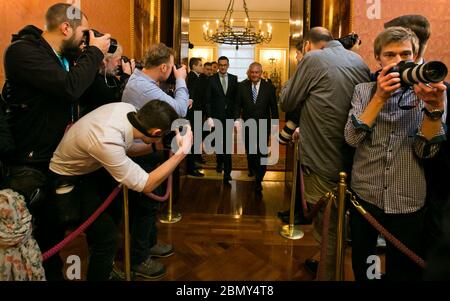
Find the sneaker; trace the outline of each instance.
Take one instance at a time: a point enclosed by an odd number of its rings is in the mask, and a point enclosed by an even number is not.
[[[304,266],[307,272],[311,274],[312,276],[316,277],[318,269],[319,263],[319,262],[313,259],[309,258],[310,259],[306,259],[304,263]]]
[[[385,238],[381,235],[378,235],[377,242],[377,243],[376,247],[379,248],[386,248],[386,242]]]
[[[149,256],[152,257],[167,257],[171,256],[174,252],[174,249],[172,245],[168,244],[155,244],[149,251]]]
[[[162,277],[166,274],[166,270],[163,264],[155,260],[151,259],[151,257],[148,257],[144,262],[139,265],[131,267],[135,275],[150,279],[156,279]]]

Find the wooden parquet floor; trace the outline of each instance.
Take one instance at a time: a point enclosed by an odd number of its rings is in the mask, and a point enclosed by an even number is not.
[[[303,267],[303,261],[319,251],[319,245],[313,238],[311,225],[300,226],[305,234],[301,240],[288,240],[278,234],[282,224],[277,217],[277,212],[289,208],[289,195],[285,191],[284,172],[269,172],[263,183],[263,196],[255,196],[253,182],[233,180],[230,186],[224,186],[221,180],[185,177],[178,201],[174,205],[174,211],[182,213],[182,220],[174,224],[166,224],[158,223],[158,238],[161,242],[174,244],[175,254],[167,258],[158,259],[167,267],[167,274],[157,281],[224,281],[228,280],[245,281],[277,281],[294,280],[310,281],[314,279]],[[82,236],[62,252],[63,259],[68,254],[79,254],[82,258],[82,264],[87,262],[86,244]],[[346,256],[346,279],[352,280],[351,263],[349,252]],[[234,171],[231,177],[238,179],[243,176],[240,171]],[[117,266],[121,265],[119,252]],[[135,280],[147,280],[142,277]],[[162,213],[167,208],[161,208]]]

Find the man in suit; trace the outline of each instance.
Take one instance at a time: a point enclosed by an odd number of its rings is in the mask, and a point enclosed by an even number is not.
[[[217,160],[217,172],[220,173],[224,170],[224,176],[223,178],[224,184],[229,184],[232,166],[231,159],[231,151],[230,147],[226,142],[231,139],[225,138],[229,135],[232,136],[230,130],[226,128],[226,119],[234,119],[234,108],[237,89],[238,85],[237,76],[228,73],[229,63],[229,59],[223,56],[218,59],[219,71],[212,76],[209,81],[206,97],[207,103],[207,111],[208,123],[211,128],[214,127],[213,117],[221,122],[223,130],[223,136],[222,147],[216,142],[216,151],[219,152],[216,156]]]
[[[195,111],[202,112],[203,104],[203,95],[202,91],[207,79],[203,72],[203,68],[202,59],[194,57],[189,60],[189,65],[190,71],[187,76],[187,86],[189,93],[190,97],[193,101],[192,107],[188,110],[187,117],[190,122],[192,127],[194,126],[195,118]],[[202,163],[201,156],[201,149],[195,150],[193,145],[191,153],[187,157],[187,162],[188,174],[192,176],[198,177],[202,177],[205,175],[200,172],[196,166],[195,161]],[[200,120],[201,122],[204,120]]]
[[[275,90],[272,84],[262,79],[262,65],[256,61],[249,65],[248,74],[249,78],[239,84],[236,100],[235,113],[235,118],[238,119],[242,115],[242,119],[245,121],[252,119],[256,121],[257,127],[257,132],[251,133],[248,127],[245,127],[245,144],[247,156],[249,172],[249,176],[255,175],[255,189],[258,193],[262,191],[262,187],[261,183],[264,177],[266,170],[266,165],[261,165],[261,158],[268,155],[267,147],[268,139],[270,135],[270,124],[271,117],[278,120],[278,111]],[[261,135],[260,131],[266,131],[266,135]],[[259,122],[263,120],[267,121],[265,125]],[[261,138],[266,141],[260,141]]]

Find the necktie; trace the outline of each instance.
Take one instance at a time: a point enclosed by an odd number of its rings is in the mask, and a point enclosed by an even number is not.
[[[225,78],[226,77],[221,75],[220,78],[221,76],[221,82],[224,93],[225,95],[227,91],[227,86]]]
[[[252,90],[253,102],[256,103],[257,97],[257,89],[255,84],[252,85]]]

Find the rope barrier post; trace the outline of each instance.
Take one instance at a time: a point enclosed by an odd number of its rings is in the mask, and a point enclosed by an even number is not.
[[[123,186],[123,204],[124,208],[123,212],[124,216],[124,261],[125,273],[126,281],[131,281],[131,276],[130,243],[130,239],[129,222],[128,189],[126,186]]]
[[[339,174],[338,197],[338,202],[337,215],[338,213],[337,222],[337,227],[336,250],[336,281],[344,281],[344,260],[345,256],[344,235],[345,210],[345,200],[347,188],[346,179],[347,175],[344,171]]]
[[[297,139],[294,146],[294,157],[293,178],[291,196],[290,212],[289,225],[282,226],[279,233],[285,238],[293,240],[301,239],[304,235],[304,232],[300,228],[295,226],[295,221],[294,223],[295,215],[295,204],[296,198],[297,182],[298,164],[299,166],[298,154],[299,144]]]
[[[173,212],[173,189],[172,184],[170,188],[170,193],[169,198],[167,215],[162,215],[160,218],[160,222],[163,223],[167,224],[171,224],[179,222],[182,218],[181,214],[179,213]]]

